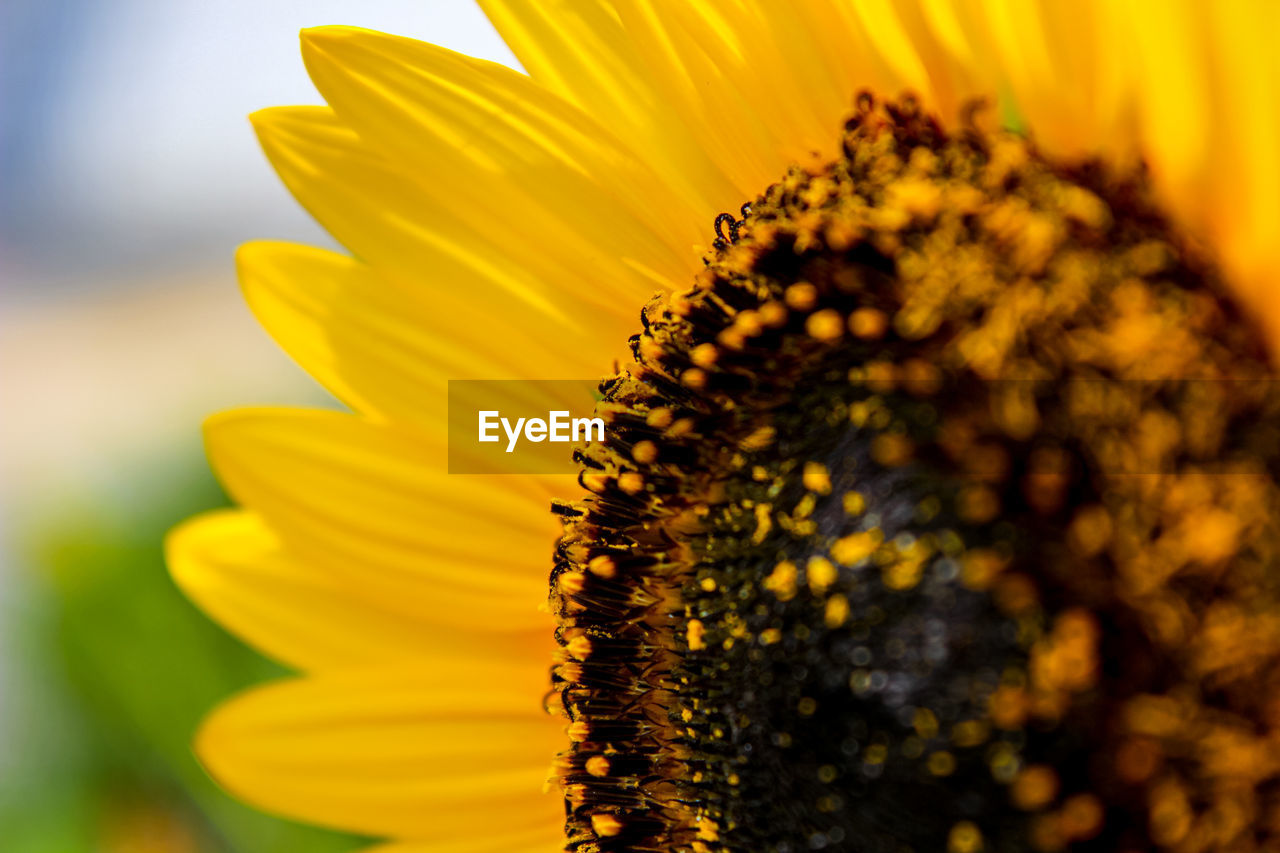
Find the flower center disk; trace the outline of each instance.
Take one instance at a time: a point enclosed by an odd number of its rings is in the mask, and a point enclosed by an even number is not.
[[[1022,136],[967,128],[947,135],[910,100],[883,105],[864,95],[843,133],[843,156],[816,173],[794,169],[734,217],[721,217],[718,240],[692,290],[645,306],[632,363],[601,385],[607,439],[578,451],[585,499],[555,506],[565,525],[551,581],[561,651],[552,677],[572,743],[559,759],[570,851],[869,851],[1238,850],[1275,840],[1272,792],[1280,775],[1272,731],[1280,721],[1280,540],[1267,520],[1279,509],[1280,414],[1258,333],[1234,311],[1213,271],[1173,234],[1151,199],[1143,174],[1048,164]]]

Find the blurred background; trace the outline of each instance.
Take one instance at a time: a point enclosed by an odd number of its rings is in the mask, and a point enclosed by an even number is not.
[[[323,393],[277,350],[240,301],[231,261],[236,244],[256,237],[329,244],[328,239],[289,198],[257,149],[245,115],[261,106],[319,102],[298,56],[297,31],[303,26],[344,23],[401,33],[513,65],[514,59],[476,8],[455,0],[111,0],[1,0],[0,5],[0,846],[5,853],[347,851],[361,842],[255,813],[219,791],[193,759],[188,744],[200,717],[222,697],[284,672],[222,632],[179,595],[162,565],[164,531],[188,515],[226,503],[203,459],[198,424],[214,410],[244,404],[329,405]]]

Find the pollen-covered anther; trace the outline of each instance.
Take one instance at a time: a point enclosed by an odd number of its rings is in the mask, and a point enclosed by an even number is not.
[[[638,464],[647,465],[651,464],[657,460],[659,453],[658,447],[653,441],[647,440],[643,440],[634,445],[631,452],[632,457]]]
[[[606,837],[611,837],[619,835],[623,831],[624,825],[622,821],[614,814],[602,813],[592,815],[591,820],[592,828],[599,836]]]
[[[795,310],[806,313],[812,310],[818,302],[818,290],[814,285],[808,282],[800,282],[787,287],[784,293],[784,300],[787,306]]]
[[[738,442],[738,448],[747,451],[757,451],[767,447],[775,441],[777,430],[773,425],[763,425],[754,429]]]
[[[810,461],[805,463],[803,471],[803,483],[806,489],[822,495],[830,494],[832,487],[829,470],[822,463]]]
[[[585,586],[585,576],[580,572],[573,571],[562,573],[557,579],[557,588],[561,595],[570,596],[575,596],[581,593]]]
[[[856,337],[865,340],[878,340],[884,336],[888,328],[888,319],[884,312],[874,308],[864,307],[855,310],[849,315],[848,322],[849,331]]]
[[[788,311],[785,305],[779,301],[766,301],[756,310],[760,323],[766,327],[776,329],[785,325],[788,318]]]
[[[643,475],[635,471],[627,471],[620,474],[617,479],[618,488],[625,493],[630,494],[637,494],[643,490],[645,483]]]
[[[580,475],[580,482],[584,488],[594,493],[599,494],[605,491],[609,487],[610,477],[603,472],[587,471]]]
[[[691,361],[697,366],[701,368],[708,369],[712,367],[716,364],[719,354],[715,345],[708,342],[699,345],[692,350],[690,354]]]
[[[592,643],[589,637],[585,635],[579,635],[570,640],[567,644],[566,648],[571,656],[578,660],[585,660],[591,656],[592,648]],[[577,680],[566,675],[567,680]]]
[[[812,337],[821,342],[829,343],[839,339],[844,333],[844,320],[836,310],[828,308],[813,313],[806,319],[805,326],[806,332]]]
[[[590,559],[587,565],[588,570],[593,574],[599,577],[606,578],[613,578],[617,573],[617,564],[615,560],[608,555],[598,555]]]
[[[670,426],[674,419],[674,415],[672,409],[665,407],[659,407],[651,410],[646,414],[645,419],[646,425],[657,428],[662,429]]]
[[[706,648],[704,639],[706,634],[705,626],[698,619],[690,620],[686,628],[686,641],[689,649],[695,651],[699,651]]]

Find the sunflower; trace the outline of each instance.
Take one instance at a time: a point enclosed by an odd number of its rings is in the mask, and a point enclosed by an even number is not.
[[[1097,850],[1252,851],[1280,842],[1280,408],[1268,379],[1280,324],[1280,58],[1280,5],[1264,2],[913,2],[485,3],[484,8],[529,75],[416,41],[347,27],[303,31],[302,56],[328,107],[271,108],[252,116],[264,150],[289,189],[351,254],[278,243],[249,243],[236,258],[248,304],[281,345],[352,411],[241,410],[214,416],[205,427],[211,463],[241,508],[194,518],[171,533],[168,558],[178,585],[217,621],[303,674],[229,700],[203,724],[195,748],[210,773],[233,794],[277,814],[391,840],[385,853],[518,851]],[[607,438],[576,449],[579,477],[447,475],[444,386],[447,379],[599,377]]]

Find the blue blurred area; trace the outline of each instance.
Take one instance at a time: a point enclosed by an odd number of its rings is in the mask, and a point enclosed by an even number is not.
[[[244,116],[263,105],[318,102],[297,54],[297,30],[306,25],[348,23],[418,36],[465,52],[514,63],[512,56],[473,5],[445,0],[276,0],[266,3],[232,0],[210,3],[151,0],[8,0],[0,6],[0,257],[7,287],[95,286],[117,278],[116,272],[150,275],[202,263],[225,263],[228,247],[256,236],[322,242],[326,238],[279,188],[256,147]]]

